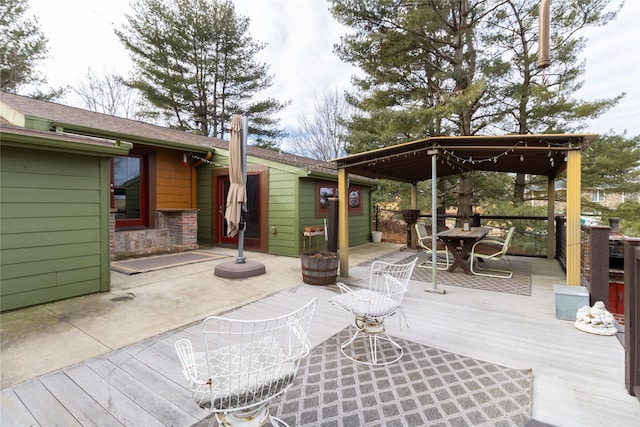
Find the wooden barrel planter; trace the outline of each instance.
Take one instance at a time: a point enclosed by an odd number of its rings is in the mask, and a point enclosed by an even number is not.
[[[312,285],[330,285],[335,283],[337,278],[337,271],[339,263],[339,258],[336,252],[316,251],[304,252],[300,255],[301,260],[303,282]]]

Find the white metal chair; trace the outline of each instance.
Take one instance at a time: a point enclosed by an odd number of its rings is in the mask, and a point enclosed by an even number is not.
[[[504,240],[488,238],[481,239],[473,245],[471,252],[471,257],[470,268],[473,274],[476,275],[500,278],[512,278],[513,272],[508,270],[504,270],[484,268],[480,268],[477,264],[477,259],[492,260],[506,259],[507,253],[516,227],[510,227]]]
[[[194,351],[191,341],[187,339],[179,339],[175,345],[184,373],[189,383],[193,398],[198,405],[213,412],[220,426],[262,426],[269,422],[274,426],[287,425],[283,420],[270,416],[268,402],[285,391],[293,384],[301,358],[307,355],[310,349],[308,332],[318,299],[314,299],[305,305],[289,314],[262,320],[238,320],[215,316],[206,318],[202,323],[203,342],[200,346],[203,351]]]
[[[421,223],[416,223],[415,227],[418,240],[417,242],[420,247],[425,250],[427,254],[431,257],[433,252],[432,249],[432,237],[428,232],[425,225]],[[448,269],[450,265],[449,258],[449,252],[444,242],[438,239],[436,247],[436,255],[441,258],[444,254],[444,262],[440,261],[436,261],[436,268],[439,270],[444,270]],[[426,261],[418,264],[418,267],[425,268],[432,268],[432,264],[431,261]]]
[[[341,293],[329,299],[329,302],[350,313],[355,317],[356,333],[341,345],[341,352],[348,358],[356,362],[371,365],[383,365],[395,362],[403,356],[403,348],[391,339],[385,330],[384,323],[385,319],[395,314],[399,309],[418,258],[406,264],[392,264],[380,261],[374,261],[371,267],[368,288],[355,290],[342,283],[337,283]]]

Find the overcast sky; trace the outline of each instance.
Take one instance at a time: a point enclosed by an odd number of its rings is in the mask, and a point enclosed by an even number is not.
[[[312,116],[315,96],[324,89],[349,89],[351,75],[357,72],[354,68],[341,62],[333,52],[333,46],[346,31],[330,16],[327,0],[235,0],[236,12],[251,19],[249,31],[254,40],[267,43],[259,58],[268,64],[274,77],[274,84],[265,95],[284,101],[290,100],[291,104],[279,114],[281,126],[289,130],[296,129],[301,112]],[[42,70],[52,87],[69,85],[76,86],[85,76],[90,66],[97,75],[113,72],[126,75],[130,68],[129,57],[112,30],[125,23],[124,14],[130,11],[129,0],[30,0],[31,7],[28,15],[37,15],[43,32],[49,40],[50,58],[43,65]],[[614,108],[589,124],[587,132],[605,133],[611,130],[617,133],[627,132],[629,136],[640,135],[640,9],[640,1],[628,0],[616,20],[603,28],[590,29],[585,34],[589,39],[582,55],[586,62],[585,84],[578,97],[588,100],[611,97],[626,91],[626,97]]]

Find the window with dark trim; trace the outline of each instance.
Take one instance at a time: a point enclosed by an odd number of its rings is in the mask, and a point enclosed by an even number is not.
[[[148,175],[146,157],[142,155],[130,155],[117,157],[111,160],[111,208],[116,210],[116,227],[142,227],[147,226],[147,214],[148,208],[147,185]]]
[[[339,197],[337,186],[331,182],[325,182],[323,183],[316,183],[315,202],[316,212],[316,216],[320,217],[324,217],[328,215],[329,200],[330,198]],[[348,209],[350,214],[361,214],[362,210],[362,191],[360,187],[349,187],[348,194]]]

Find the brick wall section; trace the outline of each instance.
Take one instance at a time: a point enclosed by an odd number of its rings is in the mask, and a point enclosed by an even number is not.
[[[197,234],[197,209],[163,209],[155,212],[156,228],[152,229],[120,230],[115,231],[115,212],[111,212],[110,231],[110,243],[111,259],[116,260],[131,257],[198,249]]]
[[[170,235],[175,239],[175,243],[184,250],[188,250],[197,249],[197,209],[158,209],[155,214],[157,227],[163,229],[168,229]]]

